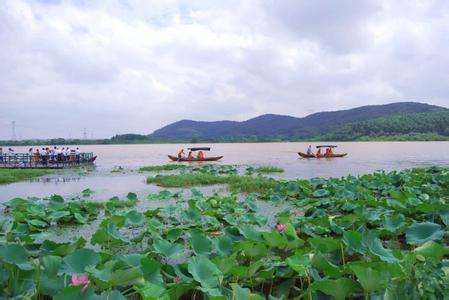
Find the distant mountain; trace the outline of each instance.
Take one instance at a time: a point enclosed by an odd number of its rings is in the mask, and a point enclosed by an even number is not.
[[[401,102],[383,105],[373,105],[338,111],[315,113],[302,118],[281,115],[269,114],[262,115],[242,122],[230,121],[222,121],[208,122],[202,121],[184,120],[173,123],[157,130],[148,137],[153,140],[188,139],[211,140],[227,140],[250,138],[259,140],[268,139],[294,140],[301,139],[309,139],[318,136],[322,136],[346,125],[399,115],[427,113],[443,111],[449,111],[445,108],[424,103],[408,102]]]

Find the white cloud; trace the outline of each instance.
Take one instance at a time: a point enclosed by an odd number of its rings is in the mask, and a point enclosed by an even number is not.
[[[99,138],[127,132],[148,133],[170,122],[186,118],[206,120],[244,119],[264,113],[277,113],[301,116],[313,112],[395,101],[414,100],[448,106],[449,30],[449,8],[445,1],[305,1],[265,1],[259,0],[237,1],[72,1],[46,1],[5,0],[0,3],[0,42],[2,46],[0,76],[0,119],[3,125],[16,119],[18,136],[22,138],[37,137],[81,136],[85,126]],[[0,139],[10,138],[9,130],[2,130]]]

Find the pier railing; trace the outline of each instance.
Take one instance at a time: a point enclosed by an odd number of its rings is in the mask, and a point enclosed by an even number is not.
[[[64,168],[93,163],[94,157],[93,153],[85,153],[62,155],[63,154],[53,155],[42,155],[27,153],[4,153],[0,155],[0,168]]]

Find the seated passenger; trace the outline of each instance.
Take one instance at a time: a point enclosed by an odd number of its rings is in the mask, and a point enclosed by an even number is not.
[[[190,160],[194,159],[193,158],[193,154],[192,151],[189,151],[187,159]]]
[[[178,153],[178,159],[186,157],[185,156],[184,149],[181,149]]]
[[[197,157],[198,160],[204,160],[205,158],[203,151],[199,151]]]
[[[316,155],[316,157],[319,157],[317,158],[322,157],[321,150],[321,148],[318,148]]]

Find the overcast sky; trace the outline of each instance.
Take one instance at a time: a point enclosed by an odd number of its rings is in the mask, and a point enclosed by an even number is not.
[[[147,134],[160,127],[181,119],[210,120],[244,120],[265,113],[271,113],[301,116],[324,110],[335,110],[370,104],[380,104],[401,101],[419,101],[449,107],[449,1],[421,1],[304,0],[180,1],[118,0],[114,1],[2,0],[0,6],[0,139],[9,139],[11,135],[11,121],[16,120],[17,138],[81,137],[86,126],[89,137],[109,137],[118,133],[138,133]]]

